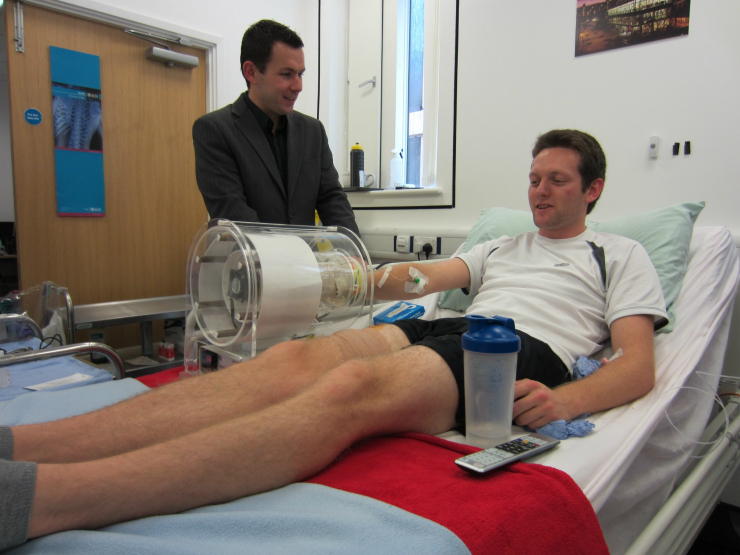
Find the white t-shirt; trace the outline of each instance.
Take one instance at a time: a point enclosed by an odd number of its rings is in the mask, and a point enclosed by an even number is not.
[[[589,356],[601,348],[601,344],[610,336],[609,328],[616,319],[631,315],[652,315],[657,320],[667,318],[665,304],[659,279],[645,249],[637,242],[617,235],[595,232],[588,229],[577,237],[566,239],[548,239],[535,232],[524,233],[513,238],[505,236],[476,246],[469,252],[458,255],[467,265],[471,276],[470,294],[478,294],[466,313],[490,316],[497,315],[512,318],[518,329],[548,344],[570,369],[577,356]],[[593,248],[603,254],[605,277]]]

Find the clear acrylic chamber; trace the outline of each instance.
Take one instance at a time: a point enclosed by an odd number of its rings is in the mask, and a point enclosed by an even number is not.
[[[370,258],[363,244],[351,230],[341,227],[292,226],[221,220],[210,221],[199,230],[192,243],[187,268],[187,315],[185,341],[185,374],[195,374],[216,368],[213,357],[231,363],[251,358],[264,349],[282,341],[301,337],[326,335],[349,327],[366,313],[370,323],[372,317],[373,289]]]

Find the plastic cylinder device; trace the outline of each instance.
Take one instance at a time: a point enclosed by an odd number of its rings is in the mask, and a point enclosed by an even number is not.
[[[521,340],[516,334],[515,325],[513,319],[496,316],[490,317],[475,315],[465,315],[470,327],[461,340],[464,356],[464,373],[466,432],[466,442],[470,445],[489,448],[511,440],[511,427],[516,376],[517,355],[521,347]]]
[[[324,335],[348,327],[354,323],[368,303],[372,314],[372,273],[367,271],[371,263],[365,247],[352,231],[341,227],[295,226],[212,220],[198,231],[192,244],[187,267],[187,314],[185,348],[185,368],[190,374],[199,372],[199,346],[212,345],[245,358],[251,358],[264,348],[283,340],[310,335]]]

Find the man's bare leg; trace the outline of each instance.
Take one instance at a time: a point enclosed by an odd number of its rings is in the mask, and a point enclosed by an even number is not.
[[[347,362],[327,373],[297,396],[262,411],[235,419],[162,443],[107,459],[71,464],[38,466],[38,478],[29,531],[29,538],[71,528],[95,528],[112,523],[150,515],[176,513],[194,507],[223,502],[273,489],[307,478],[324,468],[342,451],[357,440],[370,436],[405,431],[440,433],[453,426],[458,397],[457,387],[451,373],[441,357],[426,347],[413,347],[390,355]]]
[[[272,347],[255,359],[217,372],[177,382],[98,411],[58,421],[13,428],[14,460],[61,463],[99,459],[145,447],[271,406],[295,395],[311,384],[320,376],[351,357],[343,343],[331,337],[306,341],[291,341]],[[396,326],[382,326],[358,331],[363,334],[377,334],[378,340],[371,344],[375,355],[398,351],[409,342]]]

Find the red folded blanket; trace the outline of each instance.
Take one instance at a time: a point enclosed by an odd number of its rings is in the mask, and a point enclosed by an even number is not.
[[[184,366],[180,366],[166,370],[153,374],[143,376],[136,378],[138,381],[151,388],[155,388],[179,380],[179,374],[184,370]]]
[[[569,554],[608,555],[608,551],[595,514],[588,500],[572,479],[561,471],[538,464],[516,463],[482,476],[471,475],[453,463],[456,458],[480,449],[421,434],[401,434],[394,436],[367,440],[350,447],[329,467],[307,481],[374,498],[445,526],[464,542],[473,555],[495,554]]]

